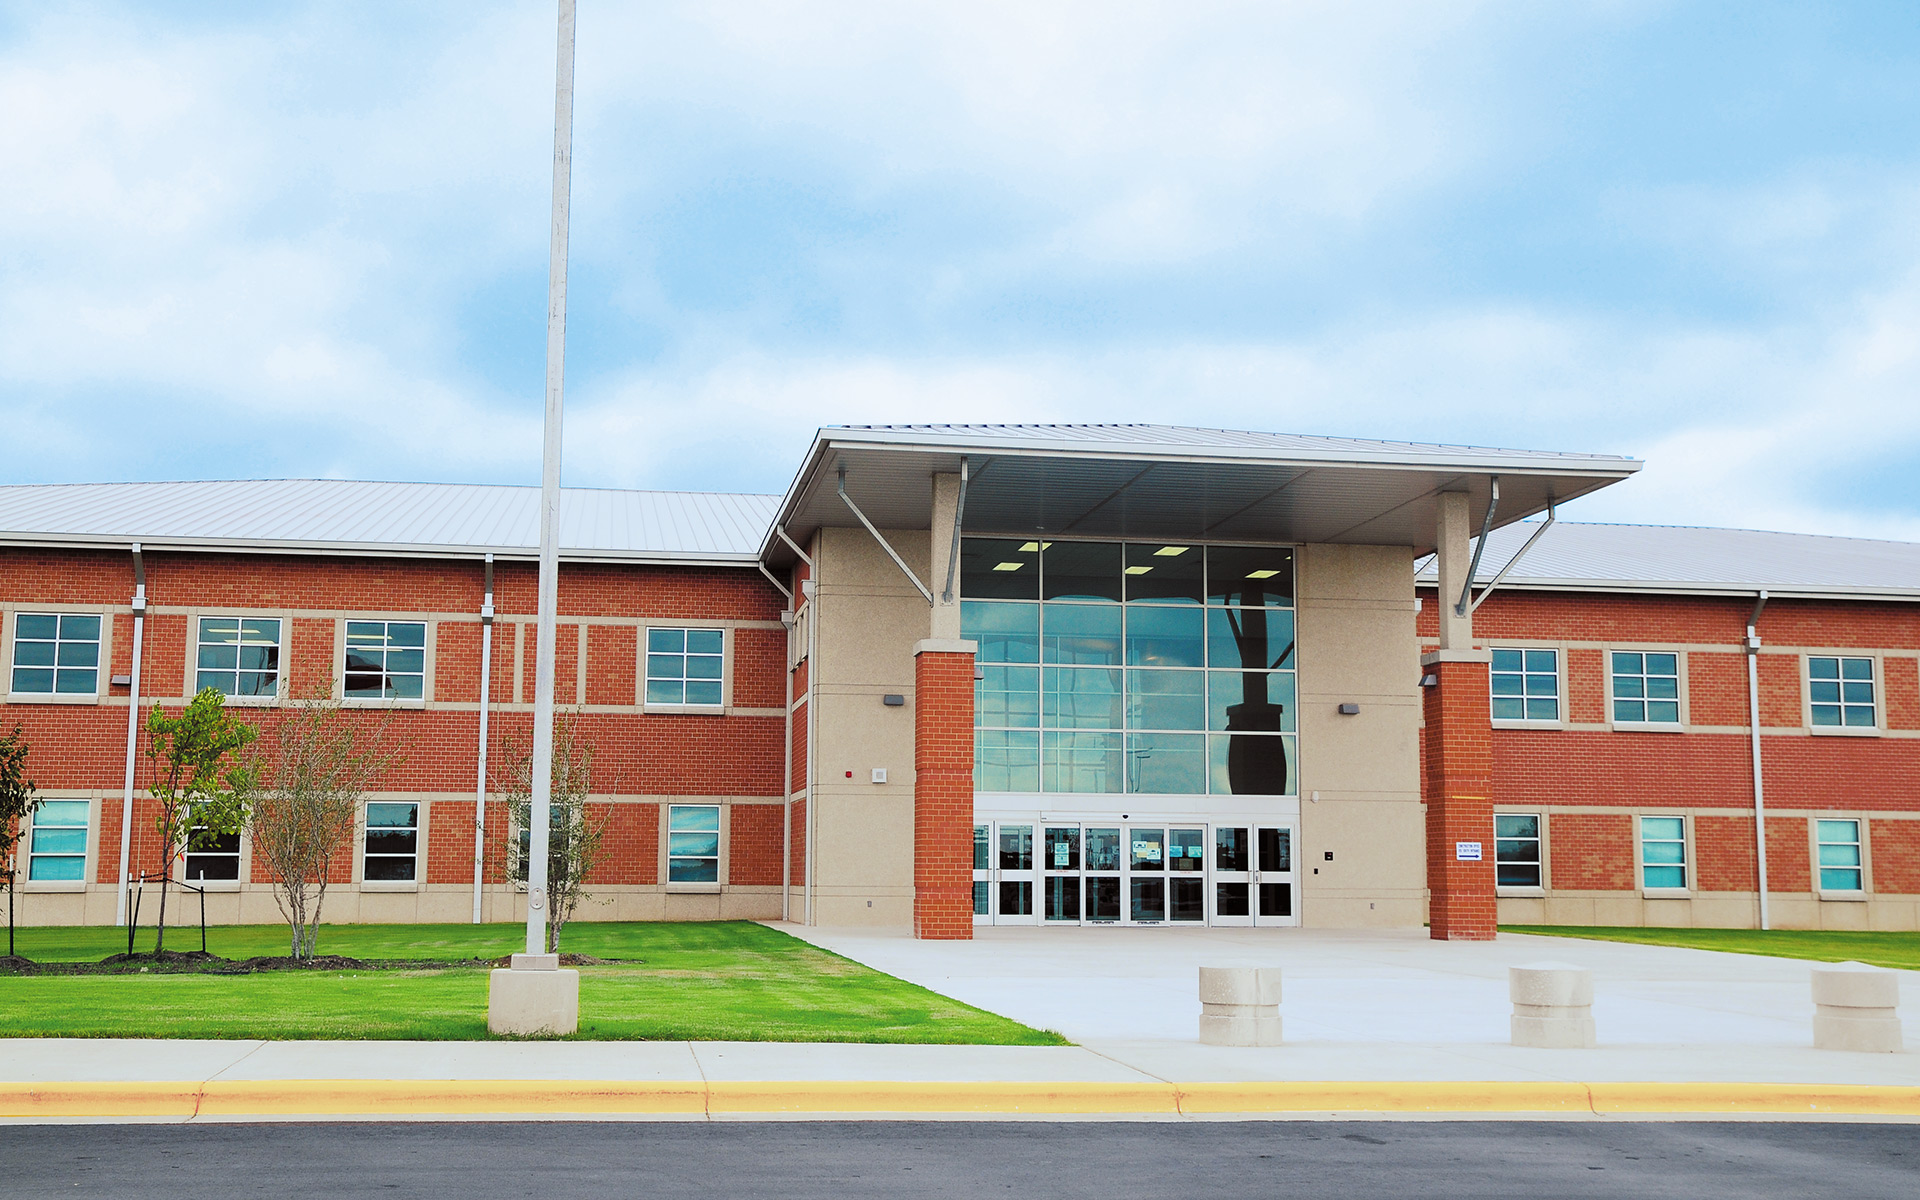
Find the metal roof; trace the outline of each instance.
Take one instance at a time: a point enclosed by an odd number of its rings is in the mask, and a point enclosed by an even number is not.
[[[1632,458],[1165,426],[1163,425],[918,425],[830,427],[820,430],[781,507],[779,521],[799,540],[823,526],[851,526],[857,522],[838,495],[838,476],[845,471],[847,492],[881,528],[926,528],[931,521],[931,475],[970,469],[964,526],[968,532],[1407,545],[1423,552],[1433,547],[1439,493],[1463,491],[1484,512],[1493,476],[1501,480],[1500,522],[1514,521],[1630,476],[1641,464]],[[771,561],[785,561],[788,551],[771,533],[762,550]]]
[[[0,486],[0,543],[117,546],[136,541],[154,549],[177,548],[464,556],[491,552],[506,558],[537,557],[539,488],[518,486],[325,480],[250,480],[236,481]],[[561,552],[568,558],[666,562],[721,562],[751,566],[780,498],[762,495],[567,488],[562,491],[560,525]]]
[[[1536,589],[1630,591],[1751,596],[1761,589],[1782,597],[1920,599],[1920,543],[1733,529],[1556,522],[1518,564],[1502,585]],[[1492,533],[1476,579],[1491,581],[1540,525],[1522,522]],[[1434,564],[1431,557],[1419,564],[1420,582],[1434,582]]]

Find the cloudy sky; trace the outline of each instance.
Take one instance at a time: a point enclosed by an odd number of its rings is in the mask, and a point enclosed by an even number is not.
[[[1920,539],[1920,15],[1910,3],[1296,3],[581,1],[565,478],[576,485],[781,491],[819,424],[930,421],[1140,421],[1633,454],[1649,462],[1641,478],[1579,503],[1568,517],[1785,529]],[[301,476],[538,482],[555,23],[551,1],[0,3],[0,483]]]

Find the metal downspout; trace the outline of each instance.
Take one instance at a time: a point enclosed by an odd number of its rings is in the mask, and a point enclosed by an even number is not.
[[[129,706],[116,905],[116,925],[125,925],[128,919],[130,843],[141,688],[144,619],[147,606],[144,565],[141,545],[133,542],[131,549],[134,565],[136,587],[131,603],[134,619]]]
[[[807,708],[807,768],[805,784],[806,806],[806,825],[804,911],[805,924],[810,927],[814,924],[814,899],[816,880],[817,814],[817,717],[816,713],[818,664],[817,655],[818,608],[820,601],[817,574],[811,574],[806,583],[810,613],[807,628],[808,670],[806,696]]]
[[[1757,633],[1757,623],[1768,599],[1768,591],[1760,590],[1748,624],[1744,648],[1747,661],[1748,690],[1755,821],[1759,923],[1762,930],[1770,929],[1768,894],[1769,887],[1765,823],[1765,811],[1757,663],[1761,641]]]
[[[481,924],[482,916],[487,777],[493,632],[494,628],[494,556],[490,553],[485,556],[485,576],[484,597],[480,612],[482,636],[477,746],[475,831],[472,912],[472,923]]]
[[[790,921],[792,796],[793,702],[792,692],[794,651],[795,613],[789,610],[782,613],[782,622],[785,627],[787,657],[790,665],[783,677],[784,752],[781,767],[782,792],[783,800],[781,922]]]

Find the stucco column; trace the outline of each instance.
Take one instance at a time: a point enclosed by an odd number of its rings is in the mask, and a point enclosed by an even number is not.
[[[915,937],[931,939],[969,939],[973,936],[972,859],[974,724],[974,642],[955,639],[927,639],[916,645],[914,827]]]
[[[1451,493],[1440,496],[1437,563],[1440,649],[1423,657],[1423,675],[1435,681],[1424,689],[1427,852],[1430,936],[1437,940],[1491,940],[1496,932],[1494,845],[1491,788],[1491,743],[1488,651],[1473,648],[1471,616],[1455,611],[1470,563],[1470,500],[1465,494]]]

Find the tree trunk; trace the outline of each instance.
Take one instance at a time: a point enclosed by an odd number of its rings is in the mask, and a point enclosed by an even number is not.
[[[156,926],[156,942],[154,954],[158,958],[163,950],[166,908],[166,904],[171,873],[169,868],[163,873],[159,911]]]

